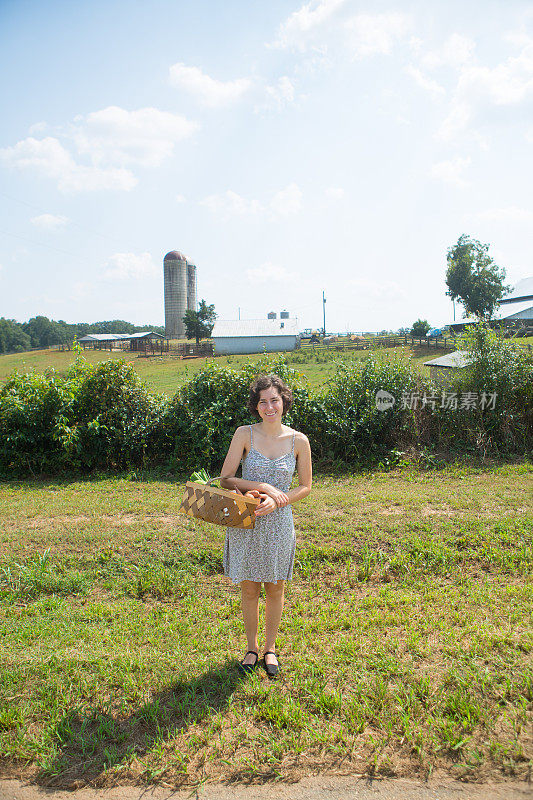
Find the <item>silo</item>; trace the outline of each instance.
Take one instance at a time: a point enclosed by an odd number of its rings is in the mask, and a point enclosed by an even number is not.
[[[196,265],[191,263],[187,262],[187,308],[193,311],[197,311],[197,272]]]
[[[289,312],[288,312],[285,310],[280,312],[280,319],[289,319]]]
[[[267,318],[270,319],[276,319],[277,317],[277,313],[272,311],[268,313]]]
[[[164,293],[165,315],[165,326],[166,338],[171,339],[184,338],[186,329],[182,319],[187,308],[188,299],[187,282],[187,262],[185,256],[177,251],[171,251],[164,256]]]

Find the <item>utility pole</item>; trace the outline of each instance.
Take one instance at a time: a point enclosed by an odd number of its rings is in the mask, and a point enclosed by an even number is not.
[[[455,303],[454,299],[452,299],[453,305],[454,323],[455,321]],[[451,291],[447,291],[445,294],[450,297],[452,296],[452,292]]]
[[[324,289],[323,291],[323,333],[324,337],[326,334],[326,330],[325,313],[325,309],[326,299],[324,295]]]
[[[238,307],[238,318],[240,321],[240,307]]]

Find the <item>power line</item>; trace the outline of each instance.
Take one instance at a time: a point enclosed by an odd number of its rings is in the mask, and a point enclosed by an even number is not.
[[[99,237],[118,244],[118,239],[113,238],[94,230],[81,225],[76,221],[69,218],[69,223],[79,228],[80,229]],[[34,210],[39,211],[44,214],[48,214],[49,212],[42,208],[29,203],[26,201],[11,196],[0,190],[0,195],[12,201],[17,202]]]
[[[0,233],[9,236],[28,242],[35,245],[51,249],[79,260],[79,254],[74,254],[51,245],[33,240],[27,237],[22,236],[5,231],[0,229]]]

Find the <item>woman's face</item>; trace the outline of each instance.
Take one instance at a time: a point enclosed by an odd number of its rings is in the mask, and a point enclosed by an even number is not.
[[[260,398],[257,406],[257,410],[262,419],[268,423],[280,420],[283,414],[283,401],[277,389],[273,386],[260,391]]]

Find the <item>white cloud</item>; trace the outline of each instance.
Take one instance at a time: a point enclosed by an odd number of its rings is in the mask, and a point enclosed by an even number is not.
[[[207,107],[216,108],[230,105],[238,101],[252,87],[252,81],[248,77],[225,82],[215,79],[204,73],[197,67],[186,66],[182,63],[176,63],[169,68],[169,79],[171,84],[183,89],[191,94],[202,104]]]
[[[164,112],[154,108],[145,108],[130,112],[115,106],[111,106],[78,118],[59,133],[64,140],[50,136],[40,139],[29,137],[12,146],[0,150],[0,158],[7,164],[20,169],[32,169],[45,176],[56,180],[59,189],[64,192],[76,192],[115,189],[129,191],[139,182],[129,167],[135,166],[156,167],[173,154],[175,144],[190,136],[199,126],[180,115]],[[85,159],[85,163],[80,162],[79,157]]]
[[[256,284],[262,284],[274,282],[293,283],[300,277],[298,273],[289,271],[284,267],[271,262],[267,262],[258,267],[246,270],[246,276],[251,283]]]
[[[10,147],[0,149],[0,158],[4,163],[19,169],[32,169],[44,176],[56,180],[59,190],[65,192],[74,192],[115,189],[130,190],[137,184],[137,179],[129,170],[114,167],[102,168],[92,165],[87,166],[76,163],[72,155],[57,138],[49,137],[39,140],[29,137]]]
[[[291,183],[284,189],[275,194],[271,201],[270,206],[273,212],[282,216],[286,216],[299,211],[301,208],[302,193],[299,187],[295,183]]]
[[[444,43],[441,47],[426,53],[421,57],[421,61],[424,66],[431,69],[443,66],[450,66],[459,69],[465,64],[472,61],[476,44],[472,39],[457,33],[453,33]]]
[[[147,251],[141,254],[129,253],[117,253],[110,257],[106,263],[103,274],[103,278],[107,280],[116,280],[135,279],[142,278],[146,276],[155,276],[158,272],[158,268],[154,263],[151,256]]]
[[[439,137],[444,140],[451,140],[485,119],[492,121],[500,114],[508,115],[513,108],[533,100],[533,38],[521,34],[519,38],[521,49],[517,55],[513,54],[492,68],[469,61],[465,61],[460,69],[457,85],[453,95],[449,112],[439,131]]]
[[[30,221],[36,226],[44,230],[55,230],[65,226],[68,221],[68,218],[64,216],[45,213],[32,218]]]
[[[129,111],[116,106],[110,106],[106,108],[75,119],[76,126],[73,137],[79,153],[88,155],[96,165],[106,165],[111,164],[119,166],[139,165],[149,167],[156,167],[173,154],[175,144],[191,136],[197,130],[198,125],[182,116],[150,107]]]
[[[285,22],[279,27],[277,38],[272,46],[283,49],[287,48],[291,49],[304,50],[313,38],[345,4],[348,0],[312,0],[289,16]]]
[[[440,96],[445,93],[446,90],[436,81],[426,76],[417,68],[412,65],[408,65],[406,68],[406,72],[412,77],[421,88],[429,92],[434,97]]]
[[[463,188],[469,185],[463,176],[463,172],[469,165],[471,161],[470,157],[463,158],[458,156],[450,160],[439,162],[433,165],[430,171],[430,176],[449,184]]]
[[[407,35],[411,24],[410,19],[406,14],[394,12],[375,14],[359,14],[352,18],[346,25],[349,36],[351,47],[354,57],[359,59],[376,54],[390,54],[396,41],[403,38]]]
[[[232,190],[228,190],[224,193],[219,195],[215,194],[209,196],[200,201],[200,204],[206,207],[213,213],[220,213],[226,216],[240,216],[248,214],[254,214],[262,210],[261,204],[255,200],[248,200]]]
[[[297,184],[293,183],[275,193],[269,202],[264,204],[255,199],[248,199],[229,189],[224,194],[213,194],[203,199],[199,202],[213,213],[221,214],[225,217],[264,213],[271,213],[278,216],[286,216],[301,210],[302,193]]]
[[[476,214],[476,219],[495,223],[522,223],[533,224],[533,211],[528,209],[521,208],[517,206],[508,206],[510,207],[488,209],[484,211],[481,211]]]
[[[342,200],[345,196],[345,190],[340,187],[335,187],[331,186],[331,187],[326,188],[325,193],[326,198],[330,200]]]
[[[31,136],[40,133],[42,133],[48,128],[48,124],[44,121],[40,121],[31,125],[28,132]]]
[[[179,204],[186,202],[186,197],[182,194],[177,194],[175,198],[176,200],[176,202],[181,203]]]
[[[280,110],[285,106],[293,102],[295,98],[295,88],[293,83],[288,76],[282,76],[275,85],[267,85],[265,89],[267,100],[266,106],[276,108]],[[261,105],[256,110],[261,110]]]

